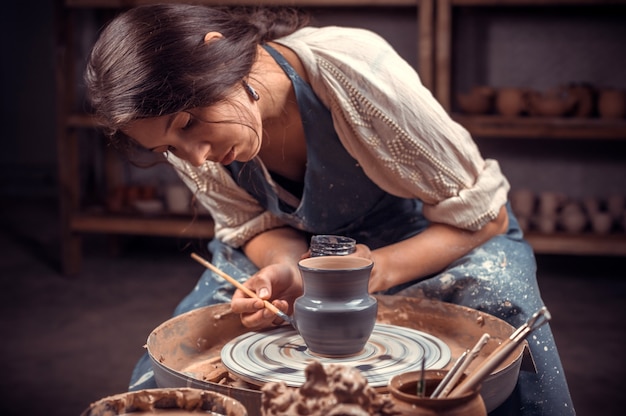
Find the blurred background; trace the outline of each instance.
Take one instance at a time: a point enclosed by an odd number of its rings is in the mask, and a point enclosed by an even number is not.
[[[2,305],[1,327],[6,334],[2,352],[7,370],[2,379],[1,414],[77,414],[92,401],[124,390],[131,369],[150,330],[167,318],[178,300],[190,290],[201,270],[187,260],[190,249],[201,250],[212,235],[211,218],[195,210],[174,172],[165,163],[149,168],[134,165],[110,148],[87,114],[81,77],[87,55],[103,24],[124,8],[147,1],[133,0],[4,0],[0,20],[2,51],[2,151],[0,155],[0,200],[2,204],[0,270]],[[512,186],[511,199],[538,257],[540,281],[548,306],[562,312],[555,316],[554,328],[569,377],[575,403],[582,409],[591,404],[608,412],[626,404],[616,382],[626,374],[621,349],[624,345],[623,309],[626,247],[626,221],[624,199],[626,195],[626,46],[626,2],[593,0],[438,1],[424,0],[327,0],[277,1],[272,4],[296,4],[311,12],[314,25],[334,24],[369,28],[384,36],[419,73],[424,83],[448,111],[473,134],[485,157],[498,159]],[[258,1],[204,1],[208,4],[262,4]]]

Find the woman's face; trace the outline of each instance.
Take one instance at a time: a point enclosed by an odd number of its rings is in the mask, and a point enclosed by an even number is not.
[[[143,147],[152,151],[162,153],[168,151],[196,166],[200,166],[207,160],[227,165],[234,161],[247,162],[257,155],[261,146],[261,138],[262,124],[257,105],[242,88],[237,88],[235,92],[227,101],[218,103],[209,107],[201,107],[168,115],[136,120],[130,123],[123,131]]]

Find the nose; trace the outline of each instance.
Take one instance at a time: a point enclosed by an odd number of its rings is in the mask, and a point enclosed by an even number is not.
[[[190,144],[186,144],[178,147],[175,153],[179,157],[185,160],[191,164],[195,167],[201,166],[206,160],[205,156],[207,151],[201,146]]]

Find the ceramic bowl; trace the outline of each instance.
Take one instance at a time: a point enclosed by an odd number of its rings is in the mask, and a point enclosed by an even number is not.
[[[468,93],[457,93],[457,101],[462,112],[469,114],[486,114],[492,111],[494,102],[495,90],[489,87],[477,87],[472,88]]]
[[[392,377],[389,383],[389,393],[397,411],[402,415],[425,416],[435,415],[440,416],[488,416],[484,401],[479,393],[479,387],[453,398],[430,398],[430,396],[448,373],[442,370],[425,370],[424,375],[425,393],[423,397],[419,397],[417,393],[417,387],[421,377],[421,371],[408,372]],[[463,376],[459,382],[463,381]]]
[[[192,415],[204,414],[236,416],[247,416],[248,412],[242,403],[232,398],[215,392],[191,388],[164,388],[160,389],[150,389],[124,393],[104,398],[91,404],[80,416],[88,416],[147,415],[153,414]]]

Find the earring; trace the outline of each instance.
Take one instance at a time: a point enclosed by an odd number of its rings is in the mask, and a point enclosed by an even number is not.
[[[254,101],[258,101],[260,98],[259,94],[257,93],[255,89],[250,86],[245,80],[242,81],[244,88],[250,96]]]

